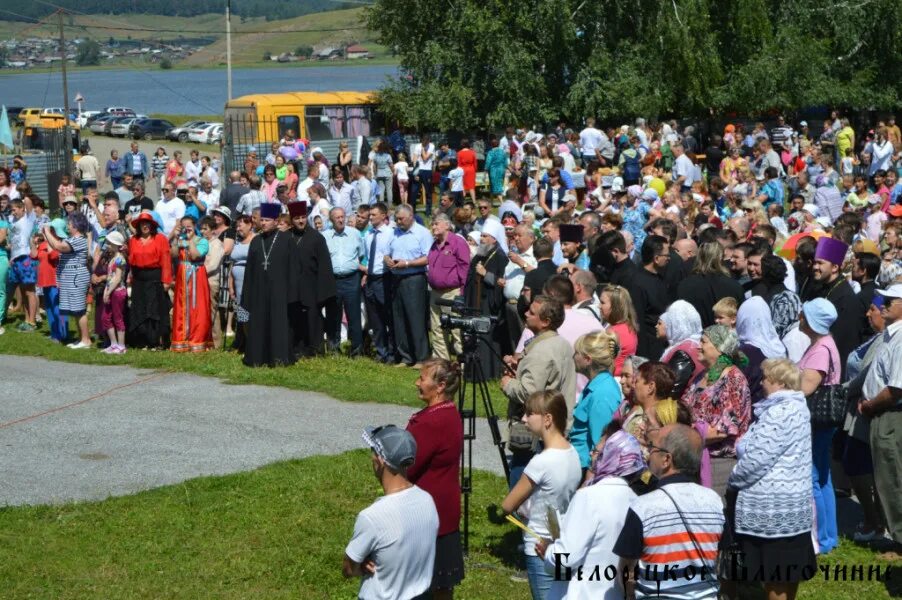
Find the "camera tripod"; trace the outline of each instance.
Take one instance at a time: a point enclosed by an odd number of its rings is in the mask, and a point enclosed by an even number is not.
[[[505,475],[505,480],[509,480],[510,470],[505,449],[506,443],[502,440],[499,424],[499,419],[492,405],[483,369],[476,351],[480,341],[492,352],[498,356],[488,341],[475,333],[463,331],[462,336],[463,351],[458,356],[458,361],[461,365],[462,382],[458,392],[458,408],[463,421],[464,443],[461,455],[461,491],[463,495],[463,553],[468,554],[469,530],[469,498],[472,491],[472,445],[476,437],[476,421],[477,389],[480,396],[494,444],[498,449]]]

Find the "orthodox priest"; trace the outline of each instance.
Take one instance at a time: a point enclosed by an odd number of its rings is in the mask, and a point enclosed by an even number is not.
[[[495,219],[488,219],[483,226],[479,246],[471,262],[465,287],[465,299],[468,307],[478,309],[483,316],[502,315],[505,301],[503,294],[504,286],[503,274],[509,261],[505,230],[501,222]],[[500,359],[502,338],[505,330],[502,324],[495,323],[490,333],[483,336],[477,347],[477,354],[486,379],[497,379],[503,374],[503,366]]]
[[[290,300],[289,312],[292,323],[294,351],[297,358],[308,357],[321,353],[324,340],[324,328],[322,311],[327,301],[336,296],[336,287],[329,250],[324,237],[313,227],[308,226],[308,216],[310,205],[303,201],[287,203],[292,225],[290,236],[292,242],[293,262],[296,273]]]
[[[296,361],[288,309],[291,292],[296,289],[298,273],[294,264],[295,243],[291,233],[277,231],[277,220],[281,213],[281,204],[265,203],[260,206],[261,234],[254,237],[249,248],[241,297],[242,308],[249,313],[244,361],[247,366],[278,366],[292,364]]]

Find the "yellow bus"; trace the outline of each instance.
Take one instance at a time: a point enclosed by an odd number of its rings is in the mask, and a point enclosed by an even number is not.
[[[384,121],[377,109],[374,92],[288,92],[283,93],[247,95],[228,101],[224,113],[224,142],[236,145],[264,145],[281,140],[289,130],[295,137],[317,142],[378,135],[382,132]]]

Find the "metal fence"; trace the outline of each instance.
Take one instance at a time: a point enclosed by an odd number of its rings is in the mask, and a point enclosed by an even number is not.
[[[269,152],[272,145],[283,139],[288,129],[284,123],[277,120],[258,120],[252,115],[226,118],[224,122],[222,156],[224,174],[234,170],[242,171],[250,150],[256,151],[258,159],[261,163]],[[340,143],[346,142],[354,155],[353,163],[367,163],[366,157],[358,157],[358,137],[365,137],[372,149],[383,135],[375,132],[366,136],[310,139],[308,147],[308,157],[312,148],[319,148],[330,163],[335,161],[338,155]],[[419,142],[419,136],[408,135],[404,137],[408,149]],[[432,135],[432,141],[437,144],[444,139],[444,135]],[[302,179],[306,173],[298,173]],[[323,132],[321,127],[318,132]]]
[[[72,152],[71,143],[66,143],[64,132],[60,130],[42,130],[40,140],[41,150],[24,150],[20,153],[28,165],[26,180],[36,195],[45,201],[48,209],[54,209],[60,206],[57,190],[61,182],[62,176],[66,171],[67,161],[71,171]],[[8,167],[12,167],[14,154],[0,156],[0,164]]]

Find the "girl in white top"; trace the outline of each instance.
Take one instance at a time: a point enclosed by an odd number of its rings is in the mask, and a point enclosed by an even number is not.
[[[578,453],[566,439],[567,408],[565,400],[559,391],[547,390],[533,393],[526,402],[523,421],[533,434],[541,437],[543,451],[532,458],[527,465],[521,477],[502,503],[502,509],[507,515],[516,512],[528,520],[527,526],[542,538],[550,539],[548,517],[549,509],[558,515],[565,513],[573,496],[580,484],[582,473]],[[524,532],[524,553],[526,557],[527,572],[533,599],[544,600],[555,575],[546,571],[542,557],[537,556],[535,548],[537,538]]]
[[[394,165],[394,173],[397,180],[402,204],[407,204],[408,200],[408,195],[409,173],[410,167],[406,160],[406,157],[404,153],[399,153],[397,162]]]

